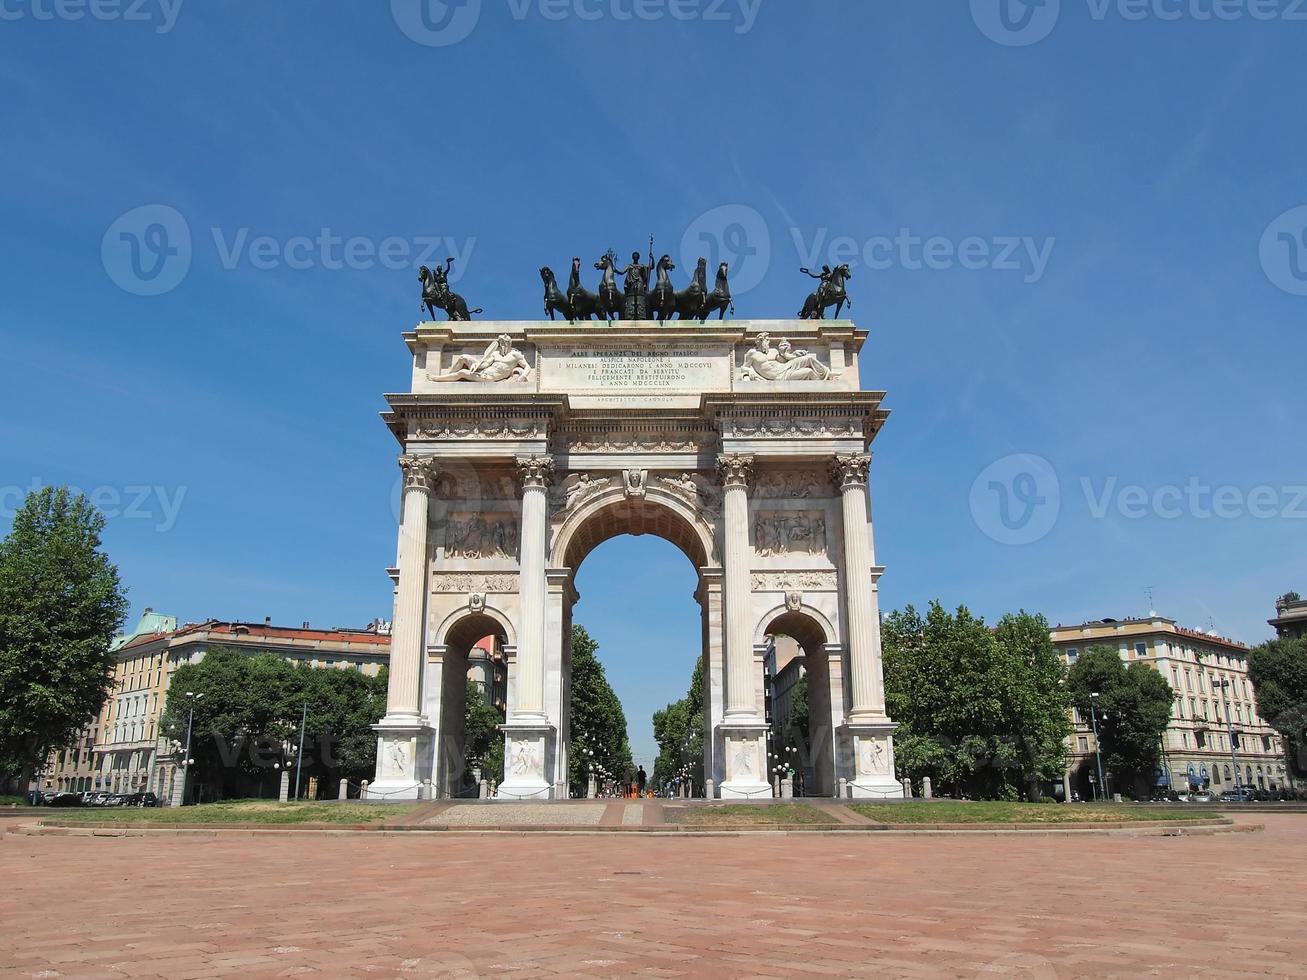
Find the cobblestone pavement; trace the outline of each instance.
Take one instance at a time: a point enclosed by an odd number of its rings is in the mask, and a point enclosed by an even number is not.
[[[604,834],[578,837],[397,835],[133,838],[31,837],[11,834],[0,839],[0,977],[401,976],[841,976],[1307,975],[1307,815],[1254,815],[1241,818],[1266,825],[1265,833],[1166,838],[1021,836],[948,837],[804,836],[655,838]]]

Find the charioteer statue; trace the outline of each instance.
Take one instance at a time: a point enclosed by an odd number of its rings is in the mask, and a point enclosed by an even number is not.
[[[832,270],[829,265],[823,265],[821,273],[815,273],[806,268],[801,268],[801,272],[820,281],[817,290],[808,297],[799,315],[800,319],[825,319],[825,310],[832,305],[836,307],[835,318],[838,319],[845,304],[852,306],[845,287],[846,281],[852,277],[849,264],[843,264]]]

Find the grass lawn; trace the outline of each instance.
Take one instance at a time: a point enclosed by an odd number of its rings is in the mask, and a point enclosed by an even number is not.
[[[24,798],[16,795],[4,795],[0,794],[0,806],[16,806],[25,804]]]
[[[417,804],[376,804],[305,802],[301,803],[260,800],[238,800],[184,807],[145,808],[132,807],[71,809],[57,815],[59,821],[119,823],[143,822],[164,825],[199,824],[288,824],[311,823],[338,824],[378,824],[401,816],[415,808]]]
[[[836,823],[834,819],[817,808],[804,804],[783,804],[764,806],[745,804],[721,804],[668,809],[667,816],[676,824],[690,826],[760,826],[821,824]]]
[[[928,803],[901,804],[849,803],[849,809],[879,822],[894,824],[962,824],[985,823],[1016,824],[1060,824],[1208,819],[1217,815],[1209,812],[1188,810],[1182,804],[1163,807],[1147,807],[1106,804],[1074,804],[940,801]]]

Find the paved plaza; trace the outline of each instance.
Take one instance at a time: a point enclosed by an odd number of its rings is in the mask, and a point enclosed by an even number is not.
[[[93,838],[8,835],[0,839],[0,975],[57,977],[354,976],[844,976],[1307,975],[1307,815],[1251,814],[1237,819],[1265,825],[1265,832],[1192,837],[1062,836],[893,837],[857,834],[696,837],[596,834],[567,836],[410,834]]]

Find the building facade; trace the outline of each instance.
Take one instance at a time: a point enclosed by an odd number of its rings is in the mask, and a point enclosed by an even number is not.
[[[1153,615],[1144,619],[1106,620],[1056,628],[1051,633],[1054,645],[1068,667],[1093,646],[1107,646],[1117,650],[1123,661],[1144,663],[1161,673],[1174,691],[1171,721],[1163,738],[1161,771],[1157,775],[1158,788],[1183,792],[1192,789],[1233,790],[1239,785],[1271,791],[1289,786],[1281,737],[1258,713],[1253,686],[1247,675],[1248,647],[1232,639],[1179,627],[1173,620]],[[1093,719],[1074,711],[1068,776],[1073,790],[1088,799],[1097,792]],[[1109,791],[1123,792],[1127,787],[1114,785],[1109,772],[1107,779]]]
[[[252,655],[269,654],[317,668],[357,670],[374,677],[389,660],[389,625],[379,620],[362,629],[313,629],[306,623],[299,628],[214,620],[178,627],[174,618],[160,616],[147,609],[135,630],[115,640],[116,659],[111,690],[99,712],[72,745],[51,754],[43,771],[42,788],[68,792],[101,791],[118,793],[155,792],[164,801],[171,800],[177,782],[179,739],[159,727],[173,673],[184,664],[201,662],[208,650],[219,647],[237,649]]]

